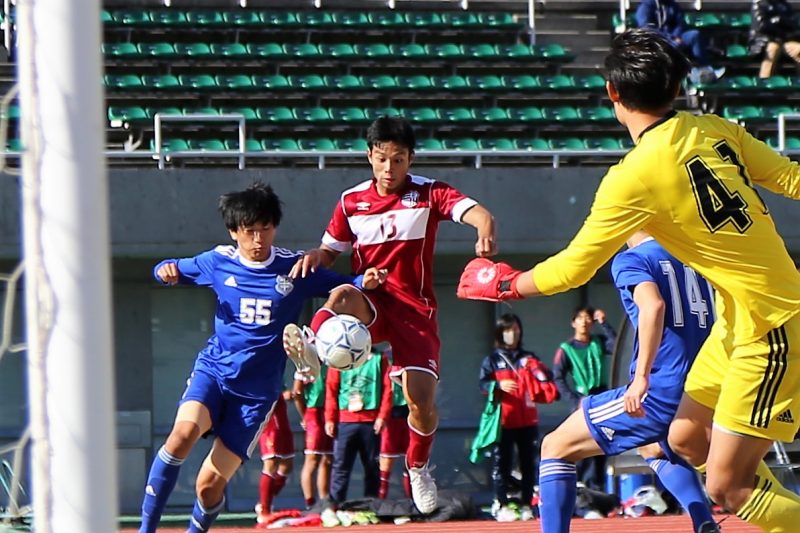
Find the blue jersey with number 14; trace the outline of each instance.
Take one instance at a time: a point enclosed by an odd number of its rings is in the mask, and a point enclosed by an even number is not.
[[[639,310],[633,300],[633,288],[641,282],[655,282],[666,305],[662,340],[651,371],[649,393],[669,403],[678,403],[682,394],[684,380],[694,359],[708,335],[714,320],[713,292],[707,281],[692,269],[684,265],[672,256],[655,240],[650,239],[633,248],[620,253],[614,259],[612,265],[612,276],[621,296],[622,303],[634,328],[638,328]],[[637,364],[639,348],[637,335],[629,372],[633,375]]]
[[[154,268],[154,275],[162,265],[172,262],[177,263],[180,274],[179,283],[211,287],[217,295],[215,318],[215,333],[209,338],[207,346],[198,354],[194,368],[215,378],[225,391],[246,398],[274,400],[281,391],[284,371],[287,358],[282,345],[282,332],[286,324],[297,321],[305,300],[312,297],[326,296],[330,290],[341,284],[351,283],[353,278],[320,268],[306,277],[294,279],[288,275],[301,253],[273,247],[268,259],[263,262],[251,262],[242,257],[235,246],[219,246],[214,249],[190,258],[164,260]]]

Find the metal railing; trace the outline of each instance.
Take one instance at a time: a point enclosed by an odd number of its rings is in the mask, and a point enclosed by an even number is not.
[[[175,158],[187,153],[194,155],[201,154],[207,157],[230,157],[238,152],[239,169],[245,169],[246,145],[246,121],[244,115],[240,113],[232,113],[217,115],[195,114],[173,115],[156,113],[154,117],[155,139],[155,156],[158,160],[158,169],[164,169],[167,158]],[[238,133],[239,147],[238,151],[220,150],[196,151],[172,151],[164,152],[162,144],[162,124],[166,122],[230,122],[233,121],[238,122]]]

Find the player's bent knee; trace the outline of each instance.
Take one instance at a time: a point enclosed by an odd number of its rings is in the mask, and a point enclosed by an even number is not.
[[[558,436],[557,430],[550,433],[543,438],[541,445],[540,455],[541,459],[562,459],[564,450],[561,442]]]
[[[175,425],[167,439],[165,446],[169,453],[176,457],[185,458],[189,453],[194,444],[200,436],[200,429],[196,424],[185,422],[180,422]]]

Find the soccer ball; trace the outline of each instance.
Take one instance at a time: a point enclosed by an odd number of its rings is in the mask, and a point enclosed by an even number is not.
[[[331,368],[339,370],[348,370],[356,368],[366,362],[371,350],[371,336],[367,328],[360,320],[350,315],[340,314],[325,321],[316,333],[315,342],[318,354],[322,362]]]

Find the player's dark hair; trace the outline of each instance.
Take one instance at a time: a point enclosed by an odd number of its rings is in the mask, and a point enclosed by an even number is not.
[[[678,88],[690,70],[689,60],[669,40],[653,30],[640,28],[629,30],[620,34],[613,39],[610,51],[605,60],[605,77],[614,87],[619,94],[622,105],[628,109],[640,111],[657,111],[669,106],[675,98]]]
[[[415,151],[416,143],[415,135],[412,126],[404,117],[396,116],[382,116],[374,121],[367,130],[366,139],[370,151],[374,146],[388,142],[392,142],[405,147],[412,153]]]
[[[225,225],[228,230],[235,231],[241,227],[251,226],[259,222],[266,225],[271,223],[275,227],[279,226],[282,216],[281,201],[270,186],[258,181],[245,190],[232,192],[220,196],[219,203],[219,209]]]
[[[523,327],[520,319],[517,315],[510,313],[505,313],[496,320],[494,333],[495,345],[498,347],[507,345],[506,344],[503,339],[503,332],[517,324],[519,328],[520,332],[518,347],[522,347],[523,331]]]
[[[578,306],[574,311],[572,315],[571,322],[577,319],[579,315],[583,313],[588,313],[589,317],[593,319],[595,311],[595,309],[589,306]]]

